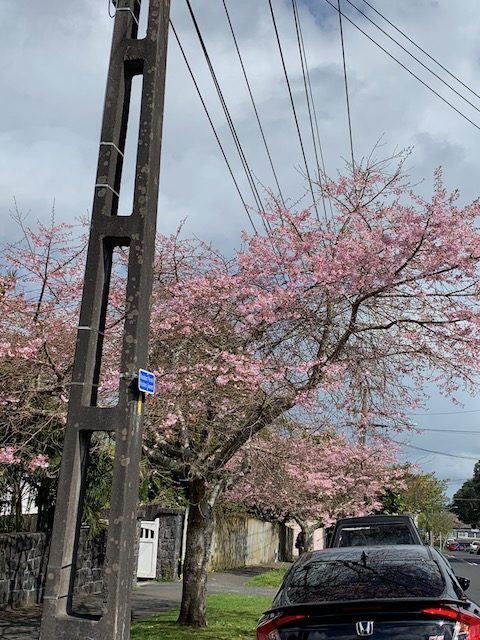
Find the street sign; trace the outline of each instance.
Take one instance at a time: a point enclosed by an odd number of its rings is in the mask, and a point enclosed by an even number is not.
[[[139,369],[138,380],[138,387],[139,391],[148,394],[155,394],[155,374],[143,369]]]

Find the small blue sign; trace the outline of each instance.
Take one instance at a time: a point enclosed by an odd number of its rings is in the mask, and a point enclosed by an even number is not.
[[[143,369],[139,369],[138,380],[138,387],[139,391],[148,394],[155,394],[155,377],[154,373]]]

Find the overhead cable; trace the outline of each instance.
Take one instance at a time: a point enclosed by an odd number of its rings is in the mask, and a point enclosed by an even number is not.
[[[401,427],[413,429],[423,432],[438,432],[448,434],[462,433],[465,434],[473,434],[480,435],[480,429],[475,430],[465,429],[453,429],[448,427],[442,428],[425,428],[421,426],[416,423],[405,423],[400,425]],[[396,428],[397,425],[392,425],[385,423],[379,423],[371,422],[368,426],[375,428],[382,428],[389,429]]]
[[[473,121],[439,93],[406,66],[368,34],[351,19],[342,12],[342,16],[349,22],[359,31],[373,43],[411,75],[430,91],[446,104],[449,106],[458,114],[478,130],[480,130],[480,126]],[[331,6],[336,11],[338,11],[337,7],[329,0],[324,1]]]
[[[259,211],[263,211],[264,209],[260,196],[256,187],[255,181],[245,155],[232,119],[218,80],[216,75],[202,35],[194,12],[190,0],[185,0],[191,17],[204,55],[209,69],[226,118],[236,147],[241,161],[255,201]]]
[[[480,412],[480,408],[476,410],[463,410],[457,411],[441,412],[419,413],[409,413],[409,415],[418,416],[429,416],[450,415],[464,414],[471,413],[475,413]]]
[[[178,35],[171,20],[170,21],[170,26],[175,37],[197,92],[209,122],[218,144],[221,152],[233,181],[236,189],[246,212],[248,218],[256,234],[258,235],[258,233],[245,200],[242,194],[224,149],[214,125],[211,117],[196,80],[191,67]]]
[[[322,165],[323,173],[326,179],[327,173],[325,163],[317,116],[316,107],[310,78],[309,67],[306,54],[303,36],[301,18],[297,7],[298,26],[299,28],[300,37],[304,58],[307,77],[307,82],[309,89],[310,96],[315,126],[316,136]],[[329,206],[332,217],[333,217],[333,209],[331,200],[329,198]],[[323,189],[321,183],[322,193],[323,196]],[[297,4],[295,0],[295,5]]]
[[[326,205],[322,185],[322,172],[320,168],[319,157],[319,152],[322,160],[323,172],[325,175],[325,168],[323,160],[323,155],[319,137],[318,135],[319,151],[317,151],[317,141],[313,124],[314,101],[311,86],[305,49],[298,8],[296,0],[292,0],[292,6],[295,24],[298,45],[304,83],[305,93],[308,112],[317,171],[317,175],[320,187],[325,219],[327,219]],[[318,122],[317,124],[317,135],[318,133]]]
[[[341,43],[343,66],[344,78],[344,82],[346,98],[347,117],[348,121],[349,135],[351,155],[352,165],[352,172],[354,172],[355,166],[354,155],[353,142],[352,129],[350,109],[349,96],[346,63],[344,41],[343,32],[342,15],[340,0],[337,0],[338,5],[339,27]]]
[[[466,89],[472,93],[475,96],[480,99],[480,95],[444,66],[437,60],[419,45],[404,32],[388,19],[379,11],[371,4],[365,0],[362,1],[398,32],[426,56],[430,59],[436,64],[451,77],[454,79]]]
[[[313,190],[312,182],[309,171],[304,147],[300,129],[291,87],[287,71],[279,34],[276,21],[275,15],[272,4],[272,0],[268,0],[275,33],[283,69],[287,86],[296,127],[303,159],[305,167],[307,179],[308,180],[313,203],[318,219],[318,211]]]
[[[448,434],[473,434],[480,435],[480,429],[474,430],[453,429],[425,428],[418,426],[414,427],[422,431],[429,432],[438,432]]]
[[[479,108],[453,87],[434,71],[413,54],[405,47],[382,28],[373,20],[350,0],[344,0],[373,25],[382,33],[390,39],[406,53],[419,64],[463,100],[477,111],[480,113],[480,108]]]
[[[285,203],[271,155],[266,139],[263,128],[254,98],[240,51],[235,33],[230,17],[226,2],[226,0],[222,0],[228,22],[235,45],[237,53],[244,77],[248,90],[256,118],[270,165],[278,191],[283,206],[285,209]]]
[[[448,457],[478,461],[480,460],[480,454],[476,457],[469,456],[465,456],[438,451],[424,448],[408,444],[389,438],[393,442],[402,446],[412,449],[419,450],[424,452],[431,453],[438,455],[442,455]]]

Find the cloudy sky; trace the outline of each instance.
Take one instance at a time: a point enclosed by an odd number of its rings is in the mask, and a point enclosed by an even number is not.
[[[16,235],[8,214],[14,203],[34,220],[48,220],[54,200],[57,220],[71,220],[90,212],[113,20],[109,17],[108,0],[49,0],[45,2],[0,0],[0,20],[5,27],[1,39],[2,116],[0,126],[0,237],[5,241]],[[460,189],[463,202],[479,196],[479,156],[480,130],[442,101],[346,20],[343,25],[354,151],[357,159],[369,154],[380,138],[383,145],[376,154],[385,157],[399,149],[415,147],[407,168],[425,194],[431,187],[434,167],[443,165],[448,186]],[[158,229],[171,233],[184,218],[186,234],[196,234],[227,251],[238,244],[240,231],[250,225],[172,34],[169,44]],[[341,8],[354,23],[474,123],[480,124],[480,100],[412,45],[371,9],[375,8],[466,85],[480,94],[479,78],[480,47],[480,19],[477,0],[372,0],[370,8],[363,0],[351,1],[472,103],[468,104],[422,67],[344,0]],[[289,202],[308,201],[302,156],[267,0],[227,0],[230,15],[282,192]],[[297,0],[326,170],[331,175],[343,167],[350,154],[338,14],[326,0]],[[203,36],[251,170],[262,186],[276,188],[257,124],[221,0],[191,0]],[[405,448],[409,459],[451,481],[451,492],[471,475],[475,458],[480,458],[479,435],[430,432],[398,437],[414,446],[466,457],[457,458]],[[172,0],[172,18],[247,204],[253,203],[184,0]],[[313,168],[313,153],[291,0],[272,0],[308,161]],[[411,418],[418,426],[431,429],[476,430],[480,415],[480,401],[466,396],[460,408],[434,395],[425,410]],[[132,163],[128,154],[120,204],[127,213],[132,201]],[[132,149],[136,138],[132,133],[128,148]]]

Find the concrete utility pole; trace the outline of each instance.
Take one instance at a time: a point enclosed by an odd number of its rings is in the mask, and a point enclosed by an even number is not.
[[[77,339],[69,406],[47,578],[40,638],[46,640],[127,640],[130,636],[130,598],[134,569],[139,466],[141,452],[144,396],[136,386],[136,374],[146,364],[157,208],[170,0],[149,0],[148,34],[142,39],[137,39],[141,0],[117,0],[116,12],[107,85],[84,288]],[[115,432],[115,451],[105,571],[107,596],[105,614],[97,619],[72,614],[72,594],[90,441],[93,432]],[[121,372],[118,406],[112,407],[97,407],[97,397],[113,252],[116,247],[129,247],[128,280],[126,294],[126,313],[121,360]],[[137,75],[143,76],[143,82],[133,210],[131,216],[118,216],[119,194],[128,118],[132,78]]]

